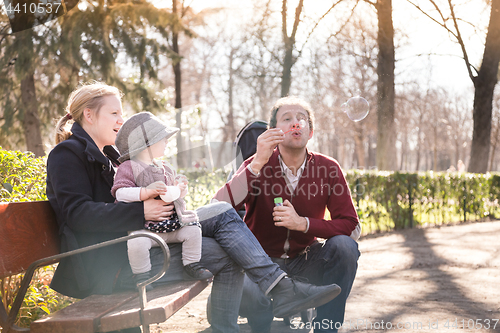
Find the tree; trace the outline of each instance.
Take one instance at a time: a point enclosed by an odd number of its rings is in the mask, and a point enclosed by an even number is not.
[[[470,61],[466,46],[461,34],[459,23],[460,20],[455,13],[455,6],[451,0],[448,0],[449,18],[435,0],[428,0],[437,14],[437,18],[433,17],[430,12],[423,9],[418,5],[409,0],[408,1],[425,15],[445,29],[457,42],[461,49],[464,62],[470,78],[474,86],[473,125],[473,134],[470,152],[470,159],[468,171],[476,173],[485,173],[488,169],[488,165],[491,141],[493,92],[497,82],[498,69],[500,62],[500,0],[491,0],[490,11],[490,15],[482,61],[478,71]]]
[[[180,130],[177,135],[177,148],[178,152],[182,152],[186,150],[182,136],[182,79],[181,62],[182,58],[179,47],[179,37],[182,32],[187,36],[191,38],[194,37],[194,33],[188,29],[185,29],[181,21],[186,18],[187,14],[192,14],[192,10],[189,6],[185,6],[184,0],[182,0],[179,7],[178,0],[172,0],[172,20],[169,26],[171,31],[171,42],[169,46],[171,52],[169,56],[172,62],[174,77],[175,101],[174,105],[176,112],[176,125]],[[188,165],[186,158],[186,154],[177,154],[177,161],[178,167],[187,167]]]
[[[172,20],[172,15],[168,10],[158,8],[145,0],[102,0],[97,2],[82,1],[82,10],[73,10],[59,19],[13,35],[3,35],[1,40],[5,46],[0,51],[0,84],[4,93],[0,98],[4,121],[3,126],[13,133],[15,126],[22,126],[28,149],[39,155],[43,154],[43,142],[40,133],[46,125],[51,125],[52,119],[61,116],[69,94],[80,81],[98,80],[117,86],[125,93],[125,100],[134,110],[159,110],[162,106],[156,95],[156,91],[161,90],[157,78],[160,54],[170,56],[170,51],[158,35],[166,35],[168,27]],[[130,60],[135,66],[126,66],[127,72],[123,71],[124,66],[117,62],[120,54],[125,56],[125,62]]]
[[[309,49],[312,54],[309,65],[297,64],[297,72],[301,79],[302,92],[311,98],[311,103],[316,112],[315,132],[314,136],[319,143],[317,149],[324,153],[344,161],[341,165],[368,169],[375,165],[371,158],[372,144],[371,140],[376,134],[376,117],[374,111],[360,122],[354,122],[348,118],[347,114],[341,112],[341,105],[351,97],[359,95],[370,101],[376,100],[376,35],[373,31],[371,21],[364,15],[355,13],[343,27],[340,31],[330,36],[325,43],[311,43]],[[353,150],[342,148],[346,144],[355,146]],[[352,150],[353,154],[349,155]]]
[[[494,171],[494,167],[495,159],[496,152],[500,144],[500,98],[497,96],[495,96],[494,103],[494,108],[495,112],[493,113],[492,130],[492,139],[491,154],[489,164],[488,171]]]
[[[282,0],[282,33],[285,53],[282,66],[283,66],[281,89],[281,97],[287,96],[289,93],[291,82],[291,71],[292,67],[297,60],[297,57],[294,58],[293,53],[295,45],[296,34],[300,20],[300,16],[302,11],[303,5],[303,0],[299,0],[299,2],[295,10],[295,14],[292,31],[289,37],[287,27],[287,0]]]
[[[16,13],[10,20],[11,30],[17,33],[12,33],[9,37],[15,40],[11,45],[11,49],[4,52],[5,57],[1,63],[3,68],[8,67],[4,74],[5,76],[11,75],[16,77],[8,83],[20,82],[20,96],[21,103],[18,104],[18,110],[15,110],[20,118],[24,134],[24,140],[28,150],[32,151],[37,157],[44,155],[44,150],[41,136],[40,121],[34,75],[36,64],[36,59],[34,55],[36,51],[33,41],[37,36],[36,32],[28,26],[33,26],[36,19],[33,13],[20,11]],[[11,64],[14,64],[14,74],[8,72],[12,69]],[[20,5],[18,2],[13,2],[12,6]],[[12,49],[15,48],[17,52]]]
[[[378,170],[393,170],[396,168],[395,125],[395,85],[394,80],[395,76],[394,72],[395,68],[394,30],[392,18],[392,0],[379,0],[375,3],[369,0],[364,0],[368,3],[374,6],[377,12],[378,22],[378,58],[377,73],[378,77],[377,92],[377,141],[376,162]]]
[[[486,38],[483,60],[477,76],[473,76],[469,65],[469,74],[474,84],[475,89],[473,118],[474,122],[470,161],[468,169],[469,172],[484,173],[488,171],[488,164],[491,138],[492,106],[494,89],[498,80],[497,76],[500,59],[500,0],[492,0],[490,17],[488,31]],[[458,26],[455,24],[458,34]]]
[[[329,9],[320,17],[315,19],[313,26],[305,36],[303,41],[299,47],[297,45],[297,36],[299,24],[303,20],[304,0],[299,0],[294,12],[293,19],[293,24],[289,33],[288,20],[289,13],[288,8],[288,0],[281,0],[281,36],[282,44],[277,50],[271,51],[267,42],[263,39],[259,40],[262,47],[272,53],[272,58],[279,62],[281,69],[281,98],[289,94],[292,81],[292,69],[296,62],[300,58],[305,46],[316,29],[324,18],[339,4],[344,0],[338,0],[332,3]],[[268,0],[265,5],[260,24],[255,27],[262,32],[262,27],[272,28],[268,21],[272,13],[272,0]],[[257,38],[262,38],[265,34],[259,33],[254,34]],[[359,1],[356,1],[355,7]]]

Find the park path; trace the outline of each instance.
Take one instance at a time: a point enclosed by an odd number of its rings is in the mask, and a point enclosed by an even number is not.
[[[385,331],[408,332],[500,332],[500,222],[490,222],[470,223],[448,226],[412,229],[362,237],[359,242],[361,254],[357,277],[347,305],[344,327],[338,332],[358,332],[369,333]],[[206,300],[210,290],[206,290],[182,309],[164,324],[152,328],[152,332],[198,332],[211,333],[205,312]],[[277,333],[308,332],[312,331],[307,326],[302,329],[287,326],[276,318],[271,332]],[[240,327],[241,333],[251,333],[245,319],[241,319]]]

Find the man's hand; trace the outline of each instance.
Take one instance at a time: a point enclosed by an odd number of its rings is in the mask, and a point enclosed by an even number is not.
[[[163,221],[168,218],[173,214],[174,205],[171,203],[166,203],[161,200],[149,199],[144,201],[144,214],[145,220],[150,221]]]
[[[250,164],[250,166],[255,173],[259,173],[262,168],[268,161],[277,145],[284,140],[284,134],[282,130],[278,128],[273,128],[266,131],[258,137],[257,142],[256,154],[254,158]]]
[[[286,228],[290,230],[294,230],[298,231],[305,232],[307,228],[307,220],[303,217],[299,216],[296,212],[292,204],[288,200],[284,200],[283,206],[278,206],[274,207],[273,215],[273,219],[275,222],[275,226],[281,226]]]

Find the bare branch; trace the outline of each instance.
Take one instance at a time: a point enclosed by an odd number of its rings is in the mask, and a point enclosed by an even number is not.
[[[185,1],[182,1],[181,8],[181,17],[184,17],[185,15],[191,7],[191,5],[193,1],[194,0],[191,0],[189,4],[186,7],[185,5]]]
[[[443,23],[440,22],[426,12],[419,6],[411,1],[412,0],[407,0],[407,2],[414,6],[416,8],[423,14],[429,18],[437,24],[447,30],[447,32],[454,36],[453,37],[457,38],[456,34],[446,26],[446,20],[442,14],[439,8],[437,8],[438,12],[440,16],[443,21]],[[434,2],[433,0],[429,0],[435,7],[437,6]]]
[[[324,17],[330,13],[330,11],[334,9],[337,5],[343,1],[344,0],[339,0],[331,6],[318,20],[315,25],[311,30],[305,40],[305,41],[302,46],[301,50],[299,50],[299,56],[296,58],[300,57],[300,53],[301,54],[304,47],[307,43],[313,33],[319,24],[323,19]],[[359,0],[358,0],[352,10],[349,18],[347,21],[351,18],[354,10],[359,2]],[[341,29],[346,26],[345,25],[345,24],[344,24]]]
[[[336,37],[345,27],[350,21],[354,14],[354,10],[357,6],[359,2],[358,0],[355,5],[351,11],[350,15],[348,18],[340,28],[338,31],[333,34],[332,34],[328,37],[326,42],[328,43],[330,39]]]
[[[12,34],[5,32],[9,29],[10,25],[9,24],[5,24],[1,29],[0,32],[0,36],[2,36],[2,38],[0,40],[0,46],[1,46],[3,42],[8,36],[12,35]]]
[[[295,12],[295,18],[292,33],[290,37],[294,40],[295,40],[295,38],[299,23],[300,23],[300,17],[303,7],[303,0],[300,0]]]
[[[282,0],[282,32],[285,44],[286,43],[287,43],[288,38],[287,29],[287,0]]]
[[[273,52],[269,49],[267,43],[265,43],[264,39],[260,37],[259,31],[255,36],[256,38],[262,42],[263,47],[281,66],[282,62],[280,58]],[[261,22],[263,27],[266,19],[270,16],[270,5],[272,0],[268,0],[265,7],[264,13],[263,13]]]
[[[474,82],[475,78],[471,70],[473,69],[478,72],[476,68],[470,63],[463,39],[462,39],[458,25],[458,20],[455,15],[454,8],[451,0],[448,0],[449,7],[454,25],[456,31],[452,31],[446,24],[447,19],[444,16],[441,10],[434,0],[429,0],[438,13],[442,21],[442,23],[438,21],[430,15],[417,5],[410,0],[406,1],[415,7],[422,13],[436,23],[442,27],[456,39],[461,48],[463,54],[463,58],[465,62],[469,76]]]
[[[464,60],[466,64],[469,75],[469,76],[473,82],[475,79],[471,69],[471,65],[468,56],[463,39],[462,39],[458,25],[453,6],[451,2],[451,0],[448,0],[449,5],[451,13],[455,28],[457,32],[457,39],[463,52]]]
[[[443,14],[439,7],[435,2],[434,0],[430,0],[428,1],[432,4],[439,14],[443,22],[444,25],[446,21],[448,20],[446,19],[445,19]]]

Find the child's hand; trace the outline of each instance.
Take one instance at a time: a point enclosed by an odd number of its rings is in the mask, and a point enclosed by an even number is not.
[[[162,195],[166,193],[167,189],[167,188],[166,184],[160,181],[158,181],[149,185],[145,188],[141,188],[141,201],[143,201],[148,199],[157,197],[158,195]]]
[[[151,190],[155,190],[160,191],[162,192],[158,194],[165,194],[167,189],[167,187],[165,183],[161,181],[157,181],[147,186],[146,189]]]
[[[184,175],[178,175],[175,180],[175,185],[178,186],[183,183],[184,184],[187,186],[188,182],[188,178]]]
[[[188,184],[188,180],[186,176],[182,175],[178,175],[180,176],[177,176],[175,181],[175,185],[178,186],[181,191],[181,197],[184,197],[187,193]]]
[[[181,183],[177,185],[181,191],[181,193],[185,191],[187,191],[187,183]]]

